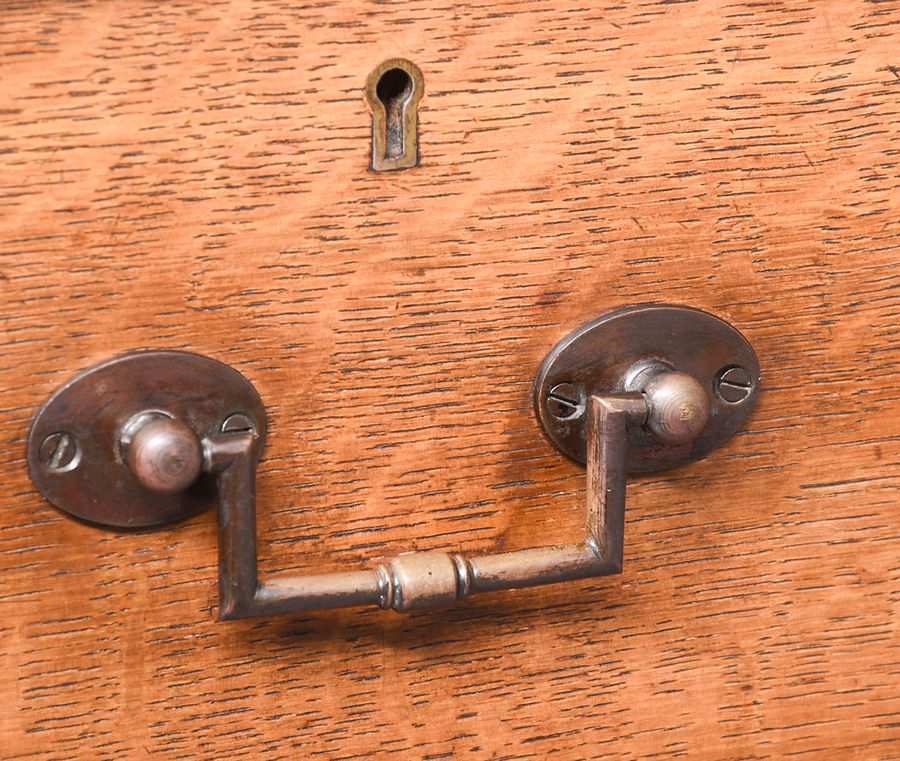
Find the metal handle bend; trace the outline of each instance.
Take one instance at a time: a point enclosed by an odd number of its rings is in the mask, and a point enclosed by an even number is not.
[[[403,554],[371,569],[306,576],[285,575],[262,581],[258,578],[255,503],[256,467],[266,435],[266,410],[254,386],[235,369],[208,357],[180,351],[147,351],[127,353],[82,372],[60,387],[37,412],[29,435],[28,462],[32,478],[44,496],[67,513],[97,525],[130,528],[156,527],[191,515],[209,505],[208,479],[197,479],[201,472],[216,475],[218,491],[220,618],[231,619],[313,609],[370,604],[401,611],[446,606],[473,593],[539,585],[621,572],[622,566],[626,473],[658,470],[695,460],[730,437],[748,417],[758,394],[759,365],[751,346],[737,330],[713,315],[685,307],[652,304],[622,308],[602,316],[570,333],[551,350],[539,369],[533,389],[535,413],[548,439],[567,455],[587,465],[586,526],[583,541],[475,557],[439,552]]]
[[[644,424],[649,408],[641,393],[590,397],[588,408],[587,513],[585,540],[576,544],[546,546],[477,557],[439,552],[406,553],[372,569],[299,576],[283,576],[261,581],[257,575],[255,481],[258,441],[251,431],[211,435],[203,442],[208,470],[217,474],[219,497],[218,523],[220,619],[233,619],[309,610],[371,604],[400,611],[443,607],[474,593],[547,584],[617,573],[622,569],[627,442],[626,427]]]

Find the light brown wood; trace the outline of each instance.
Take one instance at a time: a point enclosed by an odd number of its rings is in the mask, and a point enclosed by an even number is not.
[[[476,3],[56,2],[4,3],[0,15],[0,279],[3,296],[0,457],[0,754],[5,758],[589,758],[900,758],[900,537],[897,392],[900,234],[900,2],[629,2],[607,6],[558,0]],[[629,483],[625,573],[617,578],[475,598],[447,612],[407,615],[361,610],[222,624],[215,621],[215,527],[211,512],[161,532],[125,535],[77,524],[43,501],[27,477],[23,454],[30,416],[47,395],[74,372],[126,349],[174,346],[210,355],[238,367],[260,390],[272,422],[259,482],[261,572],[341,568],[415,549],[494,551],[576,538],[585,474],[545,442],[530,410],[530,383],[544,352],[576,325],[620,304],[654,300],[689,304],[726,317],[751,339],[763,363],[764,392],[747,429],[700,463]],[[367,171],[371,122],[363,92],[368,72],[397,55],[423,71],[419,168],[393,173]]]

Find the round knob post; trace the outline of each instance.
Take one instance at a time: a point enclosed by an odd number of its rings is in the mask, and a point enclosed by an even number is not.
[[[680,444],[692,441],[698,437],[705,427],[709,419],[711,406],[709,396],[705,388],[696,378],[686,373],[674,371],[663,371],[651,378],[642,389],[648,405],[648,415],[646,426],[657,440],[665,444]]]
[[[162,494],[173,494],[181,492],[191,486],[200,474],[203,462],[202,446],[195,432],[184,422],[166,417],[157,417],[144,424],[131,434],[126,446],[126,463],[137,481],[147,490]]]

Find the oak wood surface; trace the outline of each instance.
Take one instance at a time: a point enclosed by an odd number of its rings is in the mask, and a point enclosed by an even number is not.
[[[551,0],[472,2],[177,2],[26,0],[0,3],[0,441],[0,756],[6,759],[135,758],[667,759],[900,758],[899,370],[900,366],[900,3],[891,0],[586,2]],[[413,548],[487,552],[577,538],[585,474],[545,442],[530,410],[530,383],[544,353],[572,328],[610,308],[645,300],[690,304],[728,318],[750,338],[762,362],[764,387],[757,410],[743,432],[699,463],[629,482],[625,572],[619,577],[474,598],[446,612],[409,615],[360,609],[231,623],[215,622],[215,528],[211,511],[156,533],[117,533],[80,525],[45,503],[27,478],[23,452],[31,414],[72,373],[127,349],[165,347],[193,350],[233,364],[257,386],[270,414],[270,436],[259,477],[261,571],[268,574],[369,564]],[[368,172],[370,119],[362,89],[370,70],[394,55],[410,59],[424,72],[419,168],[393,173]]]

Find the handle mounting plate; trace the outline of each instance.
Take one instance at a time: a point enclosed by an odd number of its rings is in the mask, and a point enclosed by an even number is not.
[[[662,444],[638,426],[629,429],[628,472],[647,472],[665,469],[699,458],[729,438],[743,424],[754,407],[758,393],[760,373],[759,362],[750,344],[738,330],[719,318],[694,308],[662,304],[646,304],[619,308],[581,326],[560,341],[546,357],[537,374],[533,389],[534,410],[548,438],[560,451],[580,463],[586,462],[587,432],[586,400],[593,396],[638,390],[632,383],[643,368],[662,365],[692,375],[708,389],[712,408],[707,425],[696,440],[680,445]],[[721,385],[723,376],[729,385]]]
[[[168,350],[135,352],[121,355],[78,374],[51,396],[36,414],[28,437],[28,464],[33,481],[48,500],[63,511],[83,520],[106,527],[145,528],[181,519],[212,505],[216,499],[212,479],[201,478],[186,491],[175,494],[156,494],[141,487],[125,463],[119,444],[135,414],[161,414],[187,422],[200,439],[221,431],[225,421],[241,413],[263,443],[266,430],[266,411],[254,387],[237,370],[210,358],[186,352]]]

